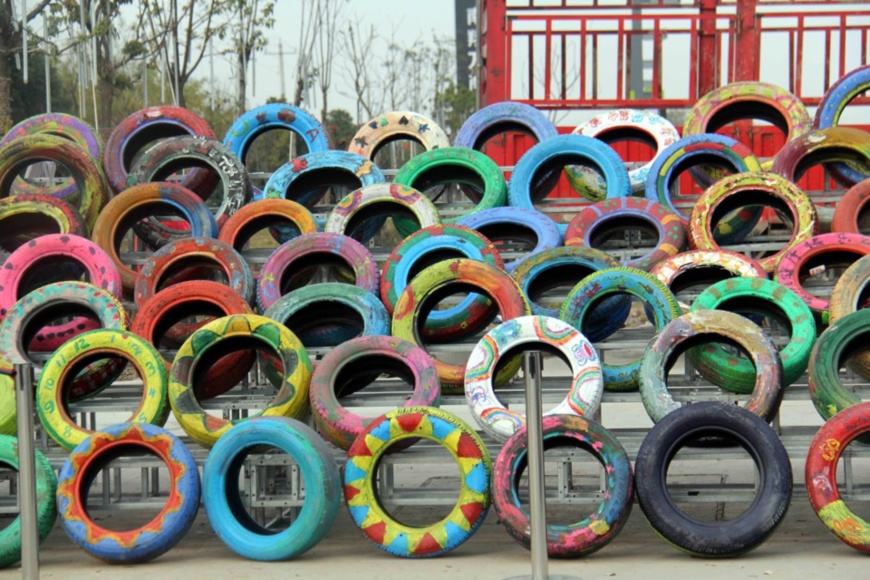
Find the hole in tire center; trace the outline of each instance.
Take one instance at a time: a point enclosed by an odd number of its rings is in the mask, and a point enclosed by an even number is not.
[[[20,185],[26,184],[40,188],[64,188],[75,183],[72,170],[65,164],[52,159],[31,157],[15,165],[9,172],[0,189],[7,194],[15,181]]]
[[[150,181],[167,181],[181,183],[185,177],[195,170],[203,174],[201,184],[194,189],[190,188],[195,193],[204,200],[208,208],[213,213],[227,203],[224,188],[226,184],[222,183],[221,174],[212,165],[201,159],[193,157],[181,156],[164,162],[150,175]]]
[[[4,508],[4,510],[0,515],[0,532],[6,531],[4,530],[18,520],[19,514],[16,489],[18,488],[19,482],[18,471],[9,464],[4,462],[0,462],[0,508]],[[6,509],[12,510],[6,513]]]
[[[319,205],[324,212],[330,211],[333,205],[352,192],[362,187],[362,180],[352,171],[347,169],[335,167],[325,167],[308,169],[296,177],[285,191],[283,197],[297,202],[311,209]]]
[[[604,466],[591,447],[570,437],[555,433],[544,437],[544,486],[546,496],[553,497],[562,493],[571,495],[571,503],[563,504],[552,501],[547,502],[547,526],[568,526],[579,523],[595,512],[601,503],[602,475]],[[531,512],[529,487],[528,456],[525,452],[517,464],[512,484],[523,511],[530,517]]]
[[[365,243],[374,239],[376,244],[395,248],[405,237],[397,229],[395,220],[400,220],[408,224],[412,232],[421,229],[420,219],[408,207],[389,201],[383,200],[367,204],[356,211],[350,219],[346,222],[343,234]]]
[[[118,532],[123,532],[136,530],[148,524],[160,515],[166,504],[166,496],[162,494],[155,497],[150,494],[148,498],[143,500],[141,491],[142,469],[138,467],[130,467],[129,462],[147,460],[149,466],[158,467],[159,488],[164,491],[170,488],[167,468],[159,456],[149,449],[140,445],[121,443],[105,451],[90,464],[81,475],[82,481],[80,500],[88,516],[101,527]],[[104,507],[103,503],[107,495],[111,505],[118,502],[117,494],[138,487],[138,493],[123,493],[123,511]],[[117,480],[112,480],[120,476],[121,490],[117,489]],[[120,475],[114,470],[120,467]]]
[[[848,267],[865,255],[860,253],[847,250],[822,252],[807,259],[801,267],[798,273],[798,279],[801,287],[812,296],[829,300],[833,291],[833,287]]]
[[[419,174],[411,185],[435,203],[460,203],[472,206],[478,204],[486,187],[483,179],[474,169],[455,164],[434,167]],[[446,215],[441,217],[450,217]]]
[[[654,314],[645,301],[628,292],[609,292],[603,293],[599,292],[589,305],[585,315],[579,325],[575,325],[585,337],[590,335],[591,323],[598,320],[602,323],[612,323],[615,319],[624,321],[610,337],[596,342],[597,347],[607,351],[606,358],[608,364],[628,364],[643,356],[647,343],[656,335]],[[629,301],[627,315],[625,309],[625,300]],[[621,343],[626,340],[630,341],[630,346]]]
[[[870,381],[870,346],[870,330],[854,333],[849,341],[844,345],[837,361],[837,375],[842,385],[851,385],[862,378]]]
[[[628,216],[614,216],[616,217],[601,220],[590,229],[587,236],[590,247],[603,251],[621,262],[639,258],[652,252],[661,241],[659,231],[655,224],[644,218]]]
[[[742,444],[741,440],[720,429],[698,429],[694,434],[682,440],[667,468],[666,484],[667,492],[675,506],[690,518],[703,523],[725,522],[735,520],[752,508],[757,498],[756,483],[761,476],[753,457]],[[709,445],[711,441],[726,445],[715,449],[723,455],[715,460],[707,460],[711,452]]]
[[[515,254],[524,254],[535,249],[539,242],[538,236],[533,229],[522,224],[506,222],[480,225],[473,228],[491,242],[505,261],[518,260],[524,256]]]
[[[21,299],[29,293],[51,283],[66,281],[75,281],[92,282],[87,270],[79,260],[68,256],[54,255],[50,254],[32,261],[25,271],[21,274],[16,292],[16,299]]]
[[[253,271],[258,271],[262,265],[262,260],[252,260],[252,256],[264,254],[267,258],[281,243],[272,236],[268,230],[276,226],[281,226],[288,230],[288,235],[292,238],[301,235],[300,229],[294,221],[283,216],[266,214],[257,217],[248,221],[243,227],[239,229],[233,243],[233,248],[241,253],[245,257]],[[261,250],[268,250],[267,253]]]
[[[706,169],[711,169],[723,175],[732,175],[738,170],[733,164],[714,154],[698,153],[692,156],[679,158],[673,165],[668,182],[666,186],[671,201],[681,215],[688,219],[691,215],[693,205],[703,192],[704,188],[699,188],[693,179],[684,180],[682,176],[692,168],[702,166]],[[688,186],[687,190],[683,191]]]
[[[365,322],[361,314],[349,305],[332,300],[323,300],[312,302],[296,311],[288,318],[278,321],[297,335],[306,347],[315,346],[336,346],[340,343],[361,335],[365,329]]]
[[[870,160],[864,155],[854,149],[846,147],[830,147],[817,150],[802,157],[794,169],[794,181],[796,182],[802,178],[810,169],[828,162],[841,162],[858,171],[866,175],[870,173]],[[825,170],[825,176],[830,174]]]
[[[184,137],[194,135],[187,128],[175,122],[156,122],[152,122],[141,126],[131,134],[123,145],[122,156],[123,167],[128,174],[134,165],[137,157],[156,143],[172,137]]]
[[[160,246],[174,239],[190,235],[190,225],[187,219],[179,209],[162,202],[155,202],[141,205],[124,215],[123,219],[118,223],[112,243],[119,256],[126,252],[132,251],[139,246],[139,239],[133,227],[144,233],[149,232],[156,242],[161,239],[165,241],[156,245]],[[128,260],[123,261],[129,265]],[[160,222],[170,222],[165,224]]]
[[[844,447],[836,468],[836,475],[837,487],[840,494],[840,498],[851,512],[865,521],[870,520],[870,504],[860,496],[865,496],[870,488],[870,477],[866,474],[870,473],[870,460],[866,455],[867,444],[864,440],[866,436],[862,436],[859,440],[854,440]],[[851,472],[849,476],[851,483],[847,478],[847,462],[851,462]]]
[[[771,256],[782,250],[794,234],[795,225],[792,211],[784,200],[764,190],[750,189],[741,189],[732,192],[726,197],[713,209],[709,218],[709,229],[715,233],[720,223],[739,212],[746,216],[765,208],[771,208],[775,214],[775,219],[767,221],[765,239],[762,243],[766,245],[753,249],[753,242],[744,239],[732,244],[723,244],[719,241],[720,237],[714,234],[714,239],[721,249],[737,251],[749,255],[757,260]],[[766,246],[773,242],[779,247],[771,248]]]
[[[76,325],[65,324],[75,319],[82,318],[100,325],[99,314],[89,307],[73,301],[51,301],[43,307],[33,311],[24,322],[16,339],[17,349],[21,352],[25,352],[30,360],[42,367],[45,361],[53,352],[32,351],[29,346],[36,346],[48,339],[56,339],[56,331],[47,332],[46,326],[54,327],[63,326],[56,329],[68,332],[69,337],[85,330],[86,320],[78,320]]]
[[[191,253],[174,260],[162,273],[154,286],[155,293],[183,281],[198,280],[205,280],[212,281],[229,286],[229,279],[223,267],[212,258],[208,256]]]
[[[447,343],[454,341],[457,337],[445,339],[430,338],[424,342],[426,320],[433,311],[452,309],[471,294],[482,296],[488,299],[487,303],[476,305],[474,315],[468,314],[462,319],[466,326],[461,332],[462,341],[475,343],[479,340],[490,330],[501,321],[500,313],[493,300],[491,295],[475,285],[462,282],[454,282],[445,285],[425,298],[421,303],[418,310],[419,314],[414,332],[418,345],[430,344]],[[440,360],[445,357],[450,359],[466,357],[473,347],[469,343],[468,351],[463,354],[452,352],[437,356]],[[457,321],[454,326],[458,325]]]
[[[414,261],[413,265],[409,268],[407,276],[407,283],[412,280],[426,268],[443,261],[460,258],[467,258],[471,257],[457,249],[445,248],[435,248],[422,254]]]
[[[280,292],[282,296],[294,290],[310,283],[325,282],[343,282],[355,284],[357,280],[352,266],[344,258],[333,253],[324,251],[307,253],[292,261],[283,271],[279,283]]]
[[[656,140],[651,134],[642,129],[630,127],[614,128],[603,131],[595,135],[595,138],[602,141],[611,147],[624,161],[645,163],[650,161],[655,157],[658,147]],[[619,152],[613,145],[627,142],[632,145],[624,148],[626,151]]]
[[[557,347],[539,342],[529,342],[531,343],[520,344],[502,351],[496,364],[493,376],[502,374],[505,367],[518,362],[523,363],[523,353],[528,352],[532,353],[537,352],[541,354],[541,379],[542,389],[556,384],[560,393],[567,394],[572,377],[570,364],[566,356]],[[514,396],[518,396],[520,400],[516,402],[511,402],[511,408],[525,415],[525,382],[524,369],[521,365],[518,375],[520,378],[519,383],[497,387],[496,396],[508,395],[508,389],[512,388]],[[545,412],[551,407],[542,403],[542,411]],[[533,358],[529,365],[534,365]],[[533,369],[532,373],[533,379],[535,374]]]
[[[541,201],[547,199],[553,193],[557,191],[556,185],[563,168],[571,165],[575,170],[583,173],[586,181],[590,183],[601,183],[602,191],[607,192],[607,183],[600,166],[592,159],[581,155],[570,153],[565,153],[560,155],[554,155],[545,162],[538,166],[531,180],[532,185],[531,196],[533,201]],[[555,179],[548,176],[556,175]]]
[[[220,418],[228,403],[243,409],[238,417],[243,418],[265,409],[269,403],[279,390],[283,365],[276,351],[266,343],[253,336],[234,336],[223,338],[200,352],[200,357],[191,371],[190,382],[194,395],[201,406],[209,415]],[[249,372],[259,361],[259,368],[266,380],[260,381],[255,384],[249,384],[247,380]],[[201,396],[205,388],[212,396],[204,401]],[[216,385],[215,380],[220,380],[222,384]]]
[[[708,349],[711,345],[720,347],[729,355],[736,358],[746,359],[755,371],[755,364],[747,350],[737,342],[713,332],[697,334],[686,339],[672,350],[669,357],[664,361],[665,381],[669,392],[678,398],[691,393],[692,389],[697,389],[697,384],[693,385],[691,381],[687,381],[685,376],[686,362],[685,357],[690,349]],[[672,371],[678,367],[679,380],[672,380]],[[767,313],[772,312],[771,308]]]
[[[457,464],[451,453],[441,445],[425,439],[417,439],[416,445],[404,453],[412,453],[425,446],[426,453],[412,463],[405,461],[390,463],[383,461],[384,457],[389,456],[390,450],[385,453],[373,467],[373,489],[376,500],[385,512],[402,525],[412,527],[424,527],[443,520],[448,516],[458,501],[461,482],[461,473]],[[392,469],[392,490],[384,481],[384,471]],[[407,438],[400,442],[407,444]],[[422,506],[420,500],[424,500]]]
[[[346,406],[353,401],[347,398],[366,388],[372,391],[371,385],[385,394],[389,393],[395,404],[387,404],[378,407],[354,406],[352,413],[367,418],[375,418],[388,411],[402,406],[414,388],[414,375],[410,368],[402,361],[386,355],[373,354],[354,358],[341,367],[333,380],[334,392],[341,405]]]
[[[709,265],[705,264],[679,271],[671,281],[669,287],[680,303],[691,305],[700,293],[707,288],[718,282],[740,276],[718,265]]]
[[[52,217],[44,213],[36,211],[19,211],[21,212],[0,217],[0,250],[10,253],[31,240],[43,235],[56,234],[62,233],[60,224]]]
[[[417,139],[412,137],[408,134],[398,134],[390,138],[386,138],[380,141],[375,149],[370,152],[369,157],[375,165],[383,170],[398,169],[408,161],[414,157],[426,151],[424,145]]]
[[[166,310],[154,326],[152,333],[148,340],[162,352],[167,354],[171,363],[179,345],[193,333],[193,325],[200,326],[215,319],[229,315],[223,308],[213,302],[192,297],[173,307]],[[171,331],[173,334],[173,338],[166,337]]]
[[[107,426],[130,421],[138,408],[143,397],[142,376],[139,369],[133,361],[121,356],[97,352],[83,357],[70,367],[65,376],[64,384],[59,386],[62,390],[62,405],[69,417],[74,419],[79,416],[78,424],[90,429],[100,429]],[[94,373],[99,368],[99,374],[93,375],[96,383],[109,384],[96,394],[84,400],[70,402],[70,387],[73,382],[73,377],[77,377],[86,372]],[[87,343],[87,337],[77,337],[70,340]]]
[[[573,263],[555,265],[546,269],[529,281],[526,288],[527,299],[540,306],[553,309],[558,311],[572,288],[583,279],[597,270],[585,265]]]
[[[752,146],[751,137],[748,133],[754,130],[752,126],[771,126],[777,129],[784,143],[789,133],[789,122],[778,109],[769,104],[758,101],[745,100],[730,106],[723,106],[711,116],[706,125],[705,133],[716,133],[736,138],[748,147]]]
[[[781,306],[767,299],[748,296],[743,296],[724,300],[717,305],[716,310],[728,311],[745,317],[753,322],[758,326],[769,336],[776,347],[780,350],[787,346],[793,333],[793,328],[787,313],[783,310]],[[735,356],[744,357],[745,353],[742,349],[725,346],[725,351]]]
[[[860,235],[870,235],[870,203],[865,203],[859,208],[856,221]]]
[[[309,152],[307,144],[299,134],[291,129],[284,127],[268,127],[252,135],[239,157],[248,171],[253,185],[262,189],[268,180],[267,176],[259,174],[269,174],[294,158],[299,157]]]
[[[267,536],[277,534],[290,527],[296,519],[293,508],[300,509],[304,500],[294,499],[293,495],[304,498],[306,482],[302,472],[292,457],[280,448],[262,445],[240,449],[227,467],[225,488],[226,498],[231,513],[238,523],[251,533]],[[251,505],[251,494],[247,490],[248,485],[257,485],[256,495],[285,501],[286,505],[279,507],[257,507]]]

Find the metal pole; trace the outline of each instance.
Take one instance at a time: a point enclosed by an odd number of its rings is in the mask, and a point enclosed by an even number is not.
[[[22,52],[23,66],[23,82],[25,85],[29,82],[28,59],[28,40],[26,24],[27,26],[27,7],[26,0],[21,0],[21,8],[22,12],[21,17]]]
[[[526,420],[528,441],[527,446],[528,472],[531,517],[530,544],[532,559],[532,578],[536,580],[546,580],[548,576],[545,488],[544,484],[543,441],[541,398],[541,362],[540,353],[526,351],[524,357]]]
[[[21,540],[21,559],[22,577],[26,580],[39,578],[38,546],[39,542],[38,534],[35,479],[35,463],[33,443],[33,372],[31,363],[15,364],[15,384],[17,399],[17,414],[19,477],[18,481]]]

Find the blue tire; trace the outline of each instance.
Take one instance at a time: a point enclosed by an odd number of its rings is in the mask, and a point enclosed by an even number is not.
[[[310,153],[296,158],[277,169],[268,180],[262,192],[255,193],[254,200],[265,198],[285,198],[299,203],[311,209],[317,204],[326,192],[329,186],[338,185],[347,187],[352,191],[373,184],[386,182],[386,178],[380,169],[365,157],[345,151],[330,150]],[[293,230],[285,226],[275,226],[272,230],[276,240],[283,243],[292,238]],[[367,228],[373,229],[372,238],[385,219],[377,223],[367,224]],[[315,215],[315,221],[320,223]],[[319,225],[319,230],[324,229]]]
[[[614,150],[600,140],[582,135],[571,134],[557,136],[537,144],[521,157],[512,174],[508,184],[509,206],[534,209],[534,202],[543,200],[550,191],[534,188],[533,181],[542,169],[578,163],[595,167],[599,173],[603,175],[606,182],[606,199],[631,196],[631,183],[628,172],[622,160]]]
[[[649,170],[644,190],[645,197],[666,206],[677,215],[688,229],[688,217],[675,206],[671,196],[670,188],[684,170],[697,163],[709,162],[710,158],[716,158],[722,163],[732,168],[734,173],[740,173],[761,171],[761,164],[748,148],[735,139],[722,135],[710,133],[703,133],[683,138],[672,144],[657,156]],[[718,234],[716,238],[721,245],[737,243],[749,234],[758,222],[764,210],[760,207],[748,212],[748,220],[741,211],[722,220],[717,230]],[[731,233],[727,235],[723,234],[726,230]]]
[[[163,428],[143,423],[123,423],[95,432],[75,447],[61,470],[58,482],[57,505],[63,528],[71,540],[91,555],[111,563],[135,563],[148,561],[161,555],[176,545],[191,527],[198,511],[200,502],[200,482],[198,469],[192,455],[180,440]],[[160,458],[169,468],[171,490],[166,506],[152,521],[135,530],[115,531],[105,529],[90,518],[86,506],[86,493],[100,470],[117,458],[144,449]]]
[[[464,226],[477,231],[494,243],[499,251],[503,251],[504,240],[526,238],[530,244],[534,244],[533,249],[526,255],[532,255],[562,245],[562,235],[556,223],[546,215],[534,209],[526,209],[515,207],[503,207],[484,210],[470,215],[463,216],[455,225]],[[505,269],[508,273],[512,272],[523,258],[519,258],[514,260],[505,262]]]
[[[600,250],[579,246],[571,246],[550,249],[529,256],[520,262],[512,275],[522,289],[531,307],[533,314],[559,318],[559,309],[549,308],[536,303],[533,298],[553,287],[566,283],[574,283],[597,271],[619,266],[619,262]],[[592,342],[602,341],[620,329],[630,315],[631,301],[628,296],[615,296],[607,299],[590,314],[585,335]]]
[[[603,297],[614,294],[630,294],[644,301],[652,313],[652,321],[657,334],[669,323],[680,315],[681,311],[674,296],[663,283],[649,273],[633,268],[618,267],[602,270],[588,276],[579,282],[569,294],[559,314],[560,319],[572,325],[585,335],[586,320],[596,301]],[[642,358],[638,358],[630,363],[617,365],[602,362],[602,368],[606,390],[615,391],[637,390],[639,385],[639,374]]]
[[[295,557],[314,547],[330,531],[338,511],[342,492],[340,476],[331,452],[322,438],[306,425],[296,420],[283,417],[257,417],[244,422],[232,428],[226,437],[220,438],[209,454],[203,469],[203,499],[209,521],[216,534],[234,552],[249,559],[266,561],[283,560]],[[249,515],[242,504],[238,482],[240,469],[248,451],[261,446],[276,447],[290,456],[300,469],[305,485],[305,494],[300,513],[288,528],[276,533],[261,526]]]
[[[813,128],[820,129],[839,125],[840,116],[848,104],[862,93],[870,89],[870,65],[865,65],[849,72],[839,79],[824,95],[817,110]],[[839,162],[826,165],[832,172],[841,176],[844,182],[857,183],[868,178],[868,175],[851,167],[845,163]]]
[[[223,141],[243,163],[254,140],[263,133],[270,130],[281,129],[293,131],[300,137],[307,147],[307,153],[331,150],[333,146],[332,140],[327,130],[312,115],[293,105],[281,103],[272,103],[249,110],[237,118],[229,128]],[[254,199],[259,199],[260,190],[252,186]]]

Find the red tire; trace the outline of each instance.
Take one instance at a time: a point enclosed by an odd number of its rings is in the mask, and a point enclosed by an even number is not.
[[[674,255],[683,249],[686,242],[686,233],[680,217],[665,206],[652,200],[638,197],[623,197],[603,200],[582,208],[571,221],[565,233],[565,246],[578,245],[595,248],[599,243],[599,238],[604,238],[622,223],[627,228],[653,229],[657,241],[654,249],[639,257],[621,261],[621,266],[638,268],[647,271],[657,263]]]
[[[816,434],[809,448],[805,470],[805,482],[811,504],[823,524],[844,543],[862,552],[870,552],[870,536],[867,532],[870,527],[869,523],[851,511],[840,496],[837,480],[837,467],[840,459],[847,446],[860,436],[870,432],[870,402],[864,402],[844,409],[827,421]]]
[[[346,266],[354,283],[378,296],[379,280],[378,267],[371,253],[361,244],[352,238],[335,233],[320,232],[297,237],[281,245],[268,259],[261,270],[257,290],[257,300],[261,313],[265,311],[291,289],[287,286],[293,281],[300,281],[303,285],[310,277],[307,273],[313,268],[325,263]]]
[[[119,123],[112,131],[104,147],[102,165],[111,188],[116,194],[127,188],[127,178],[136,156],[153,143],[171,137],[190,135],[215,140],[215,135],[207,123],[200,117],[191,111],[181,107],[167,105],[146,108],[132,114]],[[207,171],[195,170],[187,175],[179,184],[198,191],[208,183],[214,186],[217,181]]]
[[[142,304],[133,321],[131,331],[157,348],[161,340],[179,320],[191,315],[209,315],[217,318],[237,314],[253,314],[251,307],[244,299],[227,286],[212,281],[187,281],[170,286],[156,293]],[[237,351],[218,359],[197,383],[198,389],[195,393],[199,401],[212,398],[229,391],[246,376],[256,361],[256,351]],[[183,325],[191,333],[213,319],[209,319],[197,324]],[[179,344],[189,337],[183,331],[175,333],[174,342]],[[161,352],[167,367],[171,367],[172,361]]]
[[[216,266],[227,278],[229,287],[243,298],[246,302],[251,303],[254,295],[254,283],[250,271],[240,254],[224,243],[214,239],[200,238],[185,238],[171,243],[154,253],[140,271],[135,284],[134,298],[138,309],[161,288],[183,281],[185,270],[195,267]],[[187,334],[192,333],[198,326],[182,330]]]
[[[867,212],[870,199],[870,178],[858,183],[849,189],[837,203],[831,226],[832,232],[852,233],[861,234],[863,227],[864,232],[870,232],[870,216]]]
[[[870,254],[870,237],[858,234],[840,233],[831,233],[815,236],[805,240],[794,246],[783,255],[777,266],[776,273],[776,281],[798,294],[814,313],[820,316],[823,322],[827,322],[830,300],[810,294],[803,286],[803,279],[829,267],[846,268],[862,257]]]
[[[853,187],[859,180],[852,179],[836,170],[836,164],[828,162],[847,161],[854,156],[865,169],[870,163],[870,133],[856,128],[834,126],[823,129],[812,130],[791,141],[776,155],[771,171],[786,178],[795,184],[809,168],[823,162],[833,178],[846,187]]]

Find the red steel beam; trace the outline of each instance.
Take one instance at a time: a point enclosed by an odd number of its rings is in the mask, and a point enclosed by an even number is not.
[[[736,53],[735,81],[757,81],[759,74],[759,61],[758,54],[760,46],[757,24],[757,0],[737,0]]]

